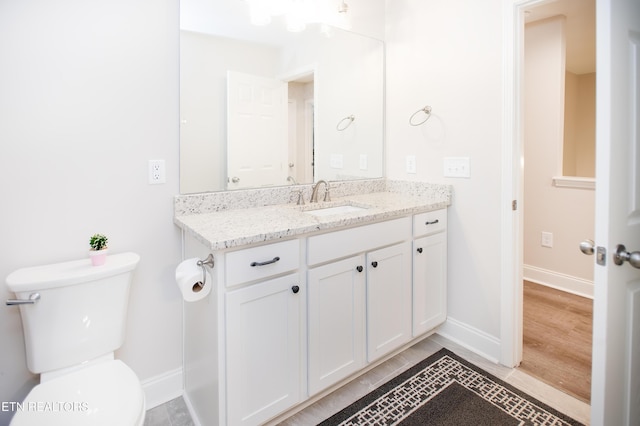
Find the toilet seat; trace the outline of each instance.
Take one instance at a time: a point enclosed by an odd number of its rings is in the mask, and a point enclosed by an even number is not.
[[[44,382],[34,387],[21,404],[16,407],[16,411],[10,426],[107,426],[120,425],[143,426],[145,414],[145,403],[143,390],[135,373],[120,360],[111,360],[98,363]]]

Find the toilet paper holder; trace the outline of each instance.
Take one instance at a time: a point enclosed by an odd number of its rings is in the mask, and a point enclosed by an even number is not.
[[[197,266],[199,266],[202,268],[202,272],[203,276],[201,287],[203,287],[206,283],[206,275],[207,275],[205,267],[206,266],[213,268],[215,263],[214,258],[212,254],[209,254],[206,259],[203,260],[201,259],[197,261]]]

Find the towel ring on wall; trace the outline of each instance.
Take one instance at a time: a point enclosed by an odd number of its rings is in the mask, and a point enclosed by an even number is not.
[[[409,120],[410,125],[413,126],[418,126],[425,123],[427,121],[428,121],[431,116],[432,108],[429,106],[425,106],[424,108],[420,109],[413,114],[411,116]],[[417,122],[414,121],[415,116],[422,112],[427,116],[421,121]]]
[[[355,119],[355,115],[351,115],[341,119],[335,128],[339,131],[343,131],[349,127]],[[345,123],[346,121],[346,124],[342,124]]]

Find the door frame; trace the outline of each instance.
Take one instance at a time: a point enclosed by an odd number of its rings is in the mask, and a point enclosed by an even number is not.
[[[541,0],[505,0],[503,12],[503,102],[502,157],[501,221],[502,225],[501,240],[501,316],[500,337],[501,343],[500,363],[509,367],[516,367],[522,361],[522,323],[523,313],[522,274],[523,256],[522,252],[523,230],[522,216],[523,170],[520,159],[523,152],[523,120],[524,116],[523,105],[523,65],[522,54],[524,47],[524,20],[521,11],[524,6],[541,2]]]
[[[524,179],[523,175],[524,135],[523,127],[524,119],[524,9],[547,3],[553,0],[503,0],[503,102],[502,155],[501,222],[502,226],[501,239],[501,344],[500,363],[509,367],[517,367],[522,360],[523,342],[523,243]]]

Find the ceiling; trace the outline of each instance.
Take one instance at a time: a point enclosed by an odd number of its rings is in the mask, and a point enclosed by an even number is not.
[[[533,22],[555,16],[562,15],[566,17],[566,63],[567,71],[577,74],[591,73],[596,71],[595,24],[595,0],[555,0],[526,9],[525,23]]]

